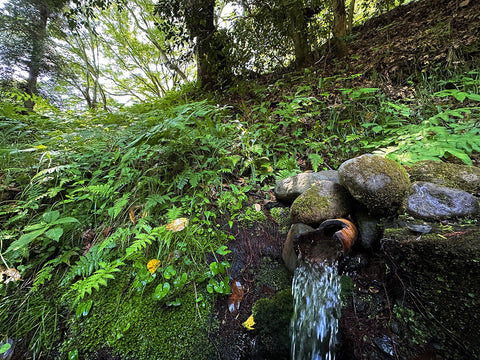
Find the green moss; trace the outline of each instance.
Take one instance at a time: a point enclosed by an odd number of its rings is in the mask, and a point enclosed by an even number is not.
[[[340,295],[342,303],[345,306],[349,303],[351,299],[354,286],[353,281],[350,277],[346,275],[342,275],[340,278],[341,289],[341,293]]]
[[[293,312],[293,298],[291,294],[291,289],[286,289],[279,292],[272,297],[258,300],[254,305],[252,309],[256,325],[255,326],[256,331],[258,332],[261,352],[266,358],[277,359],[289,359],[290,355],[290,334],[289,336],[290,323]]]
[[[279,226],[279,232],[283,234],[287,234],[292,224],[290,219],[289,217],[288,208],[277,207],[270,209],[270,213]]]
[[[257,272],[256,271],[254,279],[256,284],[270,288],[276,291],[282,290],[286,288],[290,287],[292,281],[291,276],[287,270],[284,265],[272,260],[268,257],[264,257]]]
[[[421,161],[412,165],[411,176],[415,181],[423,181],[435,183],[439,185],[474,193],[478,192],[480,188],[480,175],[480,169],[472,166],[454,164],[436,161]]]
[[[77,348],[86,359],[95,358],[95,351],[105,347],[109,348],[112,353],[119,355],[124,359],[144,360],[149,359],[210,359],[214,350],[208,338],[209,315],[212,305],[211,301],[204,303],[196,303],[195,293],[192,287],[186,289],[179,299],[181,306],[176,307],[162,308],[159,302],[152,299],[151,295],[153,287],[146,290],[143,294],[135,291],[129,291],[129,279],[115,279],[105,292],[96,292],[93,297],[94,304],[88,316],[78,320],[72,317],[68,340],[63,345],[63,353],[67,352]],[[202,294],[206,298],[208,294]]]

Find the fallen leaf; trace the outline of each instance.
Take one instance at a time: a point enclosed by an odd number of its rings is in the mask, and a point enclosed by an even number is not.
[[[255,324],[253,314],[242,324],[246,329],[250,330],[254,330],[254,326]]]
[[[21,276],[19,271],[14,268],[6,268],[2,266],[1,268],[0,266],[0,283],[3,282],[6,284],[10,282],[20,281],[21,280]],[[5,281],[4,279],[4,274],[6,277]]]
[[[233,280],[233,281],[230,286],[231,288],[231,294],[229,298],[228,299],[228,307],[230,312],[235,315],[238,311],[240,306],[240,304],[243,298],[244,292],[243,287],[239,281]]]
[[[129,218],[133,225],[136,225],[136,222],[134,210],[135,209],[131,208],[129,210]]]
[[[166,230],[172,231],[173,232],[177,232],[183,230],[188,224],[188,219],[186,218],[179,218],[174,220],[167,225],[166,226]]]
[[[156,270],[157,270],[161,263],[162,262],[156,259],[151,259],[147,264],[147,268],[152,275]]]
[[[261,205],[259,204],[255,204],[255,210],[258,212],[262,211],[261,210]]]

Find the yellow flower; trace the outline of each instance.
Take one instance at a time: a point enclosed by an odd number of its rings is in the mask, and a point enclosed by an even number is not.
[[[242,324],[246,329],[250,330],[254,330],[254,326],[255,324],[253,314]]]

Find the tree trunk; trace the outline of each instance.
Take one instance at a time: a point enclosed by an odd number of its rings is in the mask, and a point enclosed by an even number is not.
[[[296,1],[286,8],[287,18],[289,22],[289,28],[294,45],[295,55],[295,62],[297,70],[308,66],[312,64],[312,55],[311,53],[307,35],[307,20],[301,5]]]
[[[224,57],[222,53],[223,47],[217,36],[217,30],[214,23],[214,18],[215,0],[185,0],[185,19],[190,36],[195,40],[195,50],[197,66],[197,79],[202,87],[211,88],[218,82],[221,72],[225,72],[224,63]]]
[[[333,30],[333,41],[335,49],[336,56],[339,58],[343,58],[347,55],[348,51],[344,38],[346,34],[346,21],[345,0],[333,0],[334,23]]]
[[[37,83],[38,85],[38,79],[42,65],[43,58],[45,54],[45,43],[47,35],[47,29],[48,19],[50,15],[50,12],[46,4],[39,4],[39,18],[35,25],[36,25],[35,31],[32,38],[33,43],[32,46],[32,52],[30,56],[29,68],[28,73],[29,73],[26,86],[26,93],[30,95],[34,95],[38,94]],[[31,99],[25,101],[24,105],[28,110],[32,111],[35,104],[35,102]]]

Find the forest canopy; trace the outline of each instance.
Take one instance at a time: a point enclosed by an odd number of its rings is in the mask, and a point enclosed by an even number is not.
[[[194,80],[206,87],[224,87],[238,77],[260,75],[290,66],[300,69],[317,63],[328,48],[334,47],[339,57],[345,56],[345,38],[353,26],[402,2],[390,0],[354,0],[347,2],[340,0],[292,0],[260,1],[252,0],[230,1],[198,0],[119,1],[11,0],[3,3],[0,20],[0,54],[2,87],[19,89],[30,95],[41,95],[63,106],[80,104],[91,109],[100,108],[106,109],[117,101],[143,101],[161,97],[169,91]]]

